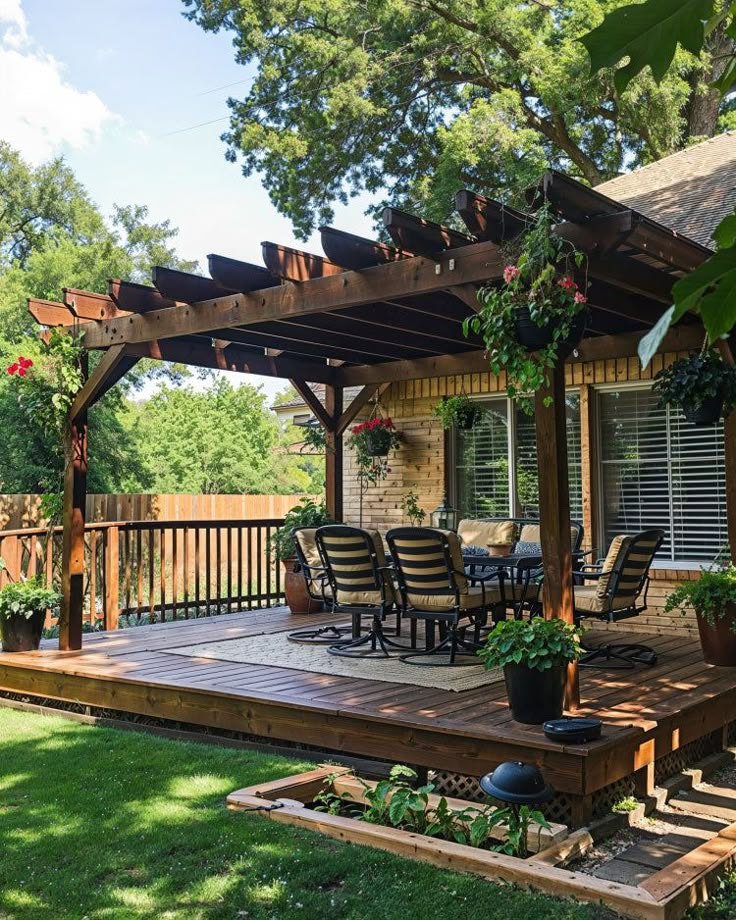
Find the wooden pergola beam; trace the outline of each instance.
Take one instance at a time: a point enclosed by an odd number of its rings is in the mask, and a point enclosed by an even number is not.
[[[137,313],[144,313],[155,310],[178,306],[180,305],[174,300],[164,297],[155,287],[111,278],[108,282],[108,293],[120,310]]]
[[[335,431],[335,419],[329,414],[327,410],[306,381],[291,378],[289,382],[297,391],[308,406],[323,428],[327,431]]]
[[[312,279],[309,283],[278,286],[254,292],[237,294],[193,304],[189,307],[168,309],[127,317],[124,322],[100,323],[83,327],[83,344],[88,348],[106,348],[114,344],[137,343],[186,335],[208,333],[215,329],[236,327],[343,309],[364,304],[439,291],[453,285],[488,281],[500,277],[503,269],[503,259],[494,243],[480,242],[442,253],[433,259],[417,257],[356,272],[345,272],[335,276]]]
[[[216,254],[208,254],[208,267],[211,278],[221,287],[240,292],[255,290],[278,285],[280,281],[261,266],[245,262]]]
[[[334,381],[335,370],[326,363],[282,356],[271,356],[263,354],[262,350],[252,350],[215,339],[216,344],[203,338],[188,339],[165,339],[128,346],[129,354],[156,360],[185,364],[191,366],[288,379],[292,377],[325,384]]]
[[[329,277],[340,274],[344,271],[342,267],[321,256],[304,251],[270,242],[262,242],[262,255],[264,263],[271,274],[285,280],[295,282],[303,282],[317,278]]]
[[[79,320],[110,320],[124,317],[128,315],[127,311],[120,310],[109,295],[72,288],[63,288],[64,303]]]
[[[357,270],[401,260],[413,256],[414,253],[329,227],[322,227],[320,230],[322,247],[329,260],[347,269]]]
[[[420,255],[433,256],[439,253],[471,244],[475,242],[473,237],[437,223],[423,219],[404,211],[394,208],[388,207],[383,210],[383,223],[397,246]]]
[[[106,352],[95,369],[77,394],[70,409],[70,417],[73,419],[81,415],[89,409],[112,384],[109,384],[110,379],[114,377],[116,383],[123,374],[118,375],[118,371],[121,365],[125,366],[127,358],[136,362],[138,358],[129,354],[124,346],[114,346]]]
[[[75,321],[75,316],[68,307],[61,303],[35,298],[29,298],[27,301],[27,307],[28,311],[37,323],[50,327],[68,327],[73,325]]]

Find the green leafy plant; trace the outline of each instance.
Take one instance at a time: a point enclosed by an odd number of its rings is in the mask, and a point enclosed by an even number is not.
[[[298,504],[288,511],[284,518],[284,524],[276,530],[272,537],[267,542],[267,550],[274,554],[277,560],[281,561],[293,558],[295,554],[294,542],[291,536],[291,531],[296,528],[303,527],[319,527],[333,522],[323,502],[316,503],[312,499],[304,497]]]
[[[634,811],[638,808],[640,803],[632,796],[625,796],[614,804],[612,808],[612,812],[623,814],[630,813]]]
[[[312,451],[318,453],[325,453],[327,449],[327,444],[325,430],[321,425],[307,425],[303,427],[303,440],[302,452],[307,448],[311,448]]]
[[[418,500],[418,496],[412,489],[403,498],[401,504],[401,508],[409,519],[412,526],[421,526],[426,516],[426,511],[420,507]]]
[[[355,451],[361,488],[365,489],[368,485],[374,485],[386,477],[390,471],[387,457],[390,451],[398,448],[400,444],[400,433],[396,428],[391,418],[377,415],[351,428],[351,436],[348,442],[349,448]]]
[[[653,387],[660,397],[660,406],[672,405],[687,410],[697,409],[707,400],[717,397],[724,397],[724,411],[727,415],[736,403],[736,368],[727,365],[716,352],[711,349],[701,354],[695,354],[677,360],[656,375]]]
[[[58,591],[46,587],[40,578],[36,577],[20,581],[10,582],[0,589],[0,619],[7,619],[13,616],[17,616],[29,619],[35,614],[57,607],[61,601],[61,597]]]
[[[561,344],[570,336],[577,316],[585,307],[587,299],[572,275],[583,266],[585,256],[553,232],[553,217],[548,207],[541,207],[532,226],[514,243],[515,252],[507,249],[507,257],[514,260],[504,268],[502,285],[488,285],[479,291],[480,311],[465,319],[463,326],[466,336],[471,332],[481,335],[488,353],[491,371],[497,375],[506,372],[508,381],[507,392],[510,398],[518,399],[525,412],[532,414],[531,404],[527,396],[550,384],[550,371],[557,363]],[[540,328],[549,327],[551,339],[549,344],[530,354],[518,340],[516,330],[517,318],[521,310],[528,310],[531,321]]]
[[[60,458],[63,453],[65,429],[68,414],[74,399],[84,383],[83,360],[83,351],[76,337],[54,329],[43,346],[43,360],[39,365],[21,355],[7,367],[7,374],[16,380],[18,405],[30,424],[57,442]],[[47,476],[40,484],[42,492],[41,509],[43,514],[49,521],[49,526],[53,526],[61,516],[64,467],[73,458],[66,456],[55,471]]]
[[[533,617],[528,621],[507,620],[498,623],[490,633],[485,645],[478,651],[478,655],[483,659],[486,669],[504,666],[508,664],[520,664],[540,671],[544,671],[556,666],[577,660],[581,653],[579,629],[556,618]]]
[[[348,809],[351,817],[369,823],[393,827],[480,848],[484,847],[493,850],[523,857],[527,856],[530,827],[535,823],[541,828],[549,829],[549,825],[541,811],[524,806],[519,808],[492,805],[469,805],[461,809],[452,808],[445,797],[440,797],[430,805],[430,796],[435,788],[432,783],[416,787],[417,773],[406,765],[395,765],[387,778],[373,785],[356,776],[363,790],[361,802],[349,795],[341,796],[334,791],[335,774],[325,778],[325,788],[314,797],[315,810],[337,815]],[[504,827],[504,838],[500,840],[493,836],[496,827]]]
[[[727,616],[729,605],[736,604],[736,568],[730,561],[723,568],[702,572],[699,579],[682,582],[667,598],[665,604],[665,613],[679,609],[684,616],[688,613],[687,607],[691,606],[711,627],[715,627],[718,621]]]
[[[445,430],[456,428],[462,430],[469,430],[483,417],[484,411],[481,405],[464,394],[446,397],[436,404],[433,410],[434,414],[440,421]]]

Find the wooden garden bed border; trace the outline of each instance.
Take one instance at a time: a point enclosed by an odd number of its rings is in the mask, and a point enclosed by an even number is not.
[[[315,811],[303,807],[322,789],[327,776],[346,777],[340,785],[346,785],[351,769],[335,765],[322,765],[312,771],[240,789],[227,796],[227,805],[234,810],[253,811],[276,822],[304,827],[346,842],[366,845],[456,871],[465,872],[495,881],[508,882],[556,896],[569,897],[592,903],[601,903],[633,920],[679,920],[689,907],[704,900],[714,888],[721,872],[736,861],[736,822],[724,828],[715,836],[648,878],[639,886],[626,885],[567,870],[558,866],[569,857],[566,841],[574,846],[585,829],[568,838],[557,830],[549,847],[526,860],[391,828]],[[477,803],[453,800],[453,804],[472,805]]]

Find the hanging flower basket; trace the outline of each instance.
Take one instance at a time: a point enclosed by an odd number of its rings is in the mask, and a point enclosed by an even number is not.
[[[555,233],[553,216],[548,207],[542,207],[530,228],[514,244],[500,284],[488,285],[479,292],[480,311],[464,320],[465,335],[472,332],[483,337],[491,370],[496,375],[506,372],[508,380],[507,392],[510,398],[518,398],[524,411],[531,412],[528,395],[550,385],[550,371],[573,350],[583,336],[588,317],[585,283],[579,279],[585,265],[585,256]]]
[[[443,398],[434,408],[434,414],[441,422],[444,429],[449,430],[453,428],[460,430],[470,430],[483,418],[484,410],[480,404],[472,400],[465,393],[455,396]]]
[[[680,408],[688,421],[697,426],[715,425],[724,413],[728,414],[736,403],[736,369],[726,364],[714,350],[710,349],[699,354],[693,354],[677,360],[656,375],[653,389],[659,394],[661,407],[670,406]]]
[[[375,417],[353,427],[350,446],[357,451],[359,456],[362,454],[369,457],[386,457],[392,449],[398,448],[400,441],[399,434],[390,418]]]

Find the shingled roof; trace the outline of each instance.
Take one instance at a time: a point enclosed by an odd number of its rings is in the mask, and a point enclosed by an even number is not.
[[[719,222],[736,208],[736,131],[729,131],[694,145],[651,164],[597,186],[597,191],[638,211],[666,226],[704,245],[713,247],[712,234]]]

